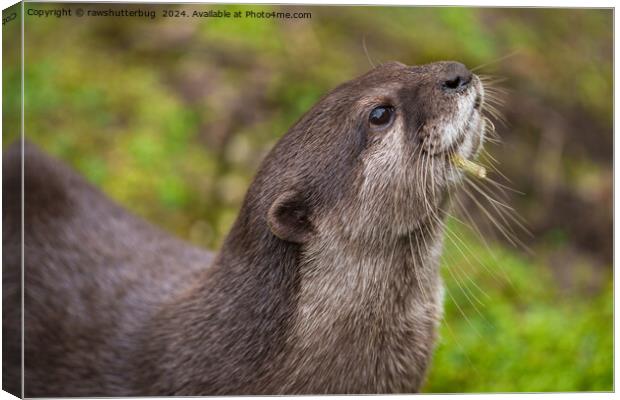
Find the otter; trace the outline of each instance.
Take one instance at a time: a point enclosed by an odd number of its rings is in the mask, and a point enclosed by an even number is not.
[[[450,160],[452,156],[474,159],[484,140],[484,90],[480,79],[459,62],[439,62],[415,67],[390,61],[330,91],[293,125],[264,159],[246,195],[237,218],[217,255],[194,247],[172,237],[127,212],[71,170],[28,143],[12,147],[4,155],[4,249],[8,254],[20,254],[21,179],[24,185],[24,384],[27,397],[168,395],[413,393],[420,390],[430,361],[442,312],[442,286],[438,260],[442,249],[444,209],[449,191],[457,187],[463,174]],[[19,304],[18,279],[5,280],[5,303]],[[4,277],[19,276],[19,256],[4,261]],[[8,362],[19,360],[19,342],[5,348]],[[16,306],[4,314],[3,325],[15,320]],[[18,372],[19,364],[4,366]],[[26,168],[21,176],[22,156]]]

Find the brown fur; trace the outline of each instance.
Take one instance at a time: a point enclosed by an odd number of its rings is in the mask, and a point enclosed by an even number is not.
[[[442,237],[439,208],[451,183],[459,177],[447,160],[450,151],[462,151],[466,157],[475,154],[481,142],[482,121],[473,100],[483,94],[477,77],[462,89],[446,89],[444,82],[469,73],[458,63],[437,63],[414,68],[390,62],[331,91],[297,122],[266,157],[248,191],[238,217],[217,256],[182,243],[124,211],[66,167],[27,144],[25,154],[25,384],[27,396],[202,395],[215,394],[383,393],[419,391],[430,359],[441,312],[441,281],[437,270]],[[396,109],[393,123],[386,128],[368,125],[368,114],[374,107],[388,103]],[[12,236],[20,229],[15,209],[8,209],[9,230],[5,229],[5,252],[18,252],[19,241]],[[5,169],[10,177],[19,175],[17,146],[5,153]],[[9,190],[9,202],[18,203],[19,184],[14,181]],[[4,268],[18,272],[19,259],[12,258]]]

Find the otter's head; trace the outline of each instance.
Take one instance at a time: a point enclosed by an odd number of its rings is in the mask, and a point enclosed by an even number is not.
[[[260,204],[256,210],[266,221],[272,233],[282,240],[302,244],[317,237],[326,237],[337,228],[340,236],[349,240],[376,241],[411,232],[436,216],[450,186],[458,182],[461,174],[449,161],[455,153],[465,158],[474,158],[483,143],[484,119],[481,113],[484,91],[480,80],[463,65],[455,62],[441,62],[420,66],[408,66],[395,62],[382,65],[361,76],[338,87],[324,97],[296,123],[280,141],[265,160],[249,194],[253,203]]]

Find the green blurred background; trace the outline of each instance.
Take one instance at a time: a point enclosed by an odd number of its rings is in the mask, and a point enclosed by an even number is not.
[[[492,225],[476,204],[479,200],[492,213],[494,208],[483,198],[460,197],[466,211],[452,219],[441,270],[447,284],[446,313],[425,392],[566,391],[613,390],[612,171],[612,10],[473,8],[202,6],[90,5],[72,4],[64,8],[103,9],[120,8],[157,10],[157,18],[124,17],[42,18],[26,15],[25,60],[26,138],[73,166],[115,200],[153,223],[202,247],[217,248],[233,221],[250,180],[263,156],[289,127],[327,90],[368,70],[371,64],[394,60],[415,65],[440,60],[459,60],[472,68],[483,65],[475,72],[502,79],[504,124],[495,122],[502,144],[486,146],[506,178],[492,171],[490,177],[523,193],[507,192],[506,200],[528,224],[531,237],[508,221],[506,225],[531,251],[511,245]],[[284,10],[313,13],[311,19],[281,20],[265,19],[161,18],[162,10]],[[19,66],[4,61],[4,87],[19,88]],[[15,140],[19,129],[16,120],[6,118],[3,145]],[[4,94],[4,115],[18,115],[18,95]],[[29,3],[25,8],[50,9],[63,7]],[[472,229],[467,213],[480,229]]]

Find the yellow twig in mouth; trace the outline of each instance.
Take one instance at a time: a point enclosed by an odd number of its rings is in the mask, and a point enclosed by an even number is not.
[[[482,179],[486,178],[487,173],[486,168],[482,166],[459,155],[454,155],[451,159],[453,163],[457,168],[461,169],[470,174],[478,178]]]

